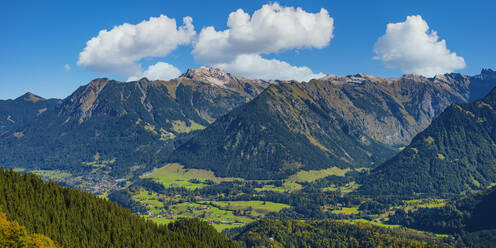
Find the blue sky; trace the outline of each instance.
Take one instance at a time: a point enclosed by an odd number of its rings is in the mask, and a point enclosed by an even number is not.
[[[162,61],[184,72],[188,68],[194,68],[204,65],[222,65],[234,71],[238,69],[232,61],[214,61],[193,55],[194,44],[204,27],[213,26],[216,31],[226,31],[229,14],[239,9],[250,16],[265,4],[273,7],[274,2],[262,1],[135,1],[7,1],[0,2],[0,23],[3,34],[0,40],[0,99],[14,98],[30,91],[44,97],[64,98],[80,86],[97,77],[107,77],[125,81],[131,76],[118,72],[96,72],[95,67],[78,65],[79,57],[89,39],[98,36],[100,30],[109,29],[124,23],[135,24],[163,15],[176,20],[178,27],[183,24],[183,17],[190,16],[196,35],[190,37],[190,43],[178,45],[164,56],[145,56],[133,62],[141,66],[144,74],[147,67]],[[453,55],[445,54],[450,66],[436,70],[450,70],[471,75],[478,74],[483,67],[496,68],[496,28],[495,2],[491,1],[365,1],[276,1],[282,7],[300,7],[304,12],[317,15],[323,7],[332,21],[332,38],[324,45],[315,43],[290,45],[273,49],[265,47],[251,49],[251,55],[263,57],[265,61],[276,60],[297,67],[305,67],[316,75],[320,73],[326,74],[345,75],[360,73],[372,74],[387,77],[397,77],[417,66],[403,57],[387,60],[390,51],[403,44],[397,44],[397,38],[407,27],[396,33],[392,31],[386,35],[386,24],[406,22],[407,16],[421,16],[416,23],[427,23],[430,29],[437,31],[438,41],[445,40],[450,53],[455,52],[458,60]],[[445,61],[422,57],[423,67]],[[376,43],[382,52],[378,54],[373,50]],[[265,46],[271,45],[271,41],[266,41]],[[383,59],[372,59],[376,55]],[[387,36],[379,42],[382,36]]]

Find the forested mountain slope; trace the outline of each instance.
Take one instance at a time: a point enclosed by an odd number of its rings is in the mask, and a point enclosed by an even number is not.
[[[233,176],[254,179],[277,179],[284,178],[302,169],[321,169],[336,166],[343,168],[374,167],[397,153],[397,148],[408,144],[412,137],[429,125],[434,118],[453,102],[465,102],[471,99],[471,90],[475,84],[496,85],[495,78],[478,76],[472,77],[452,73],[429,78],[409,74],[397,79],[384,79],[373,76],[360,74],[345,77],[329,76],[306,83],[291,82],[272,85],[252,101],[235,109],[219,119],[177,149],[169,160],[183,164],[187,167],[210,169],[220,176]],[[478,86],[477,93],[486,87]]]
[[[0,100],[0,135],[1,135],[9,131],[15,131],[41,115],[46,112],[50,111],[60,104],[60,100],[56,99],[46,99],[29,92],[13,100]]]
[[[118,206],[114,203],[97,197],[89,193],[63,187],[51,182],[45,183],[35,175],[27,174],[22,175],[12,171],[0,169],[0,207],[9,220],[17,222],[25,227],[29,233],[37,233],[48,236],[60,246],[69,248],[74,247],[156,247],[238,247],[235,243],[231,241],[207,224],[198,220],[183,220],[167,225],[158,225],[132,214],[129,210]]]
[[[391,217],[389,222],[393,224],[399,224],[408,227],[432,232],[449,234],[458,236],[458,240],[465,245],[469,247],[492,247],[496,241],[496,214],[494,210],[496,207],[496,191],[494,188],[485,191],[466,196],[456,198],[444,206],[439,208],[422,208],[414,212],[406,212],[400,209]]]
[[[0,164],[11,167],[54,169],[61,169],[78,172],[90,171],[95,169],[87,163],[103,164],[105,170],[117,176],[128,175],[131,167],[143,169],[159,165],[173,148],[176,141],[190,132],[201,129],[233,108],[250,100],[267,86],[268,82],[249,80],[232,76],[218,69],[201,68],[194,70],[190,70],[182,77],[168,81],[150,81],[145,78],[134,82],[120,82],[107,79],[95,79],[87,85],[81,87],[63,101],[59,107],[45,113],[38,118],[17,130],[4,133],[0,139]]]
[[[383,164],[364,178],[363,185],[360,190],[361,193],[377,195],[406,195],[423,194],[439,196],[447,195],[448,196],[483,189],[496,182],[496,87],[485,97],[469,104],[454,104],[445,110],[439,117],[435,119],[429,127],[414,138],[411,144],[393,158]]]
[[[264,219],[236,230],[231,231],[230,235],[236,240],[243,242],[247,247],[361,247],[365,248],[386,247],[451,247],[447,244],[444,244],[440,239],[420,234],[398,229],[390,229],[363,223],[355,224],[351,224],[340,221],[333,220],[311,221]]]

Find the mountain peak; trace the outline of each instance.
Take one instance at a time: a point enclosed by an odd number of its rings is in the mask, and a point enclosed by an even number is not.
[[[17,98],[16,100],[30,101],[31,102],[35,103],[39,101],[45,100],[44,98],[37,95],[31,92],[28,92],[23,95]]]
[[[489,68],[484,68],[483,70],[482,68],[480,75],[479,75],[483,80],[490,79],[496,79],[496,71]]]
[[[110,81],[108,78],[96,78],[89,82],[87,86],[93,87],[100,88],[105,85]]]
[[[202,66],[197,69],[188,69],[187,72],[180,76],[180,77],[185,78],[204,81],[212,83],[216,85],[223,86],[228,83],[232,76],[228,73],[227,73],[222,69],[203,66]]]

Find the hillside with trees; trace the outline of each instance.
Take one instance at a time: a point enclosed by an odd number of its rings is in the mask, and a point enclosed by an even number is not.
[[[99,198],[89,193],[63,187],[51,182],[45,183],[35,175],[27,174],[22,175],[10,170],[0,169],[0,206],[9,221],[14,221],[25,227],[28,233],[36,233],[50,237],[59,247],[100,247],[104,248],[111,247],[237,247],[237,244],[218,232],[208,224],[195,219],[177,221],[168,225],[158,225],[133,214],[127,209],[120,207],[115,203]]]
[[[242,242],[248,247],[361,247],[365,248],[380,247],[450,247],[450,245],[442,240],[433,236],[420,233],[397,229],[390,229],[363,223],[355,224],[351,224],[340,221],[333,220],[313,221],[281,220],[273,219],[263,219],[263,220],[250,224],[237,230],[232,230],[228,233],[233,238]]]
[[[362,186],[359,192],[369,195],[397,195],[412,196],[418,194],[429,196],[455,196],[459,194],[469,193],[474,190],[483,190],[496,181],[496,89],[494,89],[485,97],[469,104],[454,104],[444,111],[439,117],[435,119],[429,127],[414,138],[411,144],[394,157],[377,168],[363,178]]]

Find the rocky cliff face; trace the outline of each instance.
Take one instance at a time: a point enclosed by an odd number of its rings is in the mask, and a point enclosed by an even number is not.
[[[474,84],[496,85],[496,80],[479,80],[459,74],[447,74],[429,78],[413,75],[406,75],[400,78],[385,79],[370,75],[358,74],[345,77],[340,77],[329,75],[321,79],[303,83],[292,82],[273,85],[251,102],[238,108],[219,119],[188,142],[176,150],[171,159],[191,167],[212,169],[221,176],[239,176],[253,179],[268,178],[283,178],[301,169],[319,169],[333,166],[346,167],[374,167],[394,155],[399,147],[406,146],[413,137],[429,125],[431,121],[453,102],[465,102],[472,99]]]
[[[261,93],[263,89],[269,85],[277,82],[273,81],[255,80],[249,80],[245,78],[231,75],[230,73],[227,73],[222,69],[203,66],[197,69],[188,69],[187,72],[180,76],[180,79],[189,79],[198,82],[203,82],[208,83],[229,89],[237,92],[245,96],[254,97]]]

